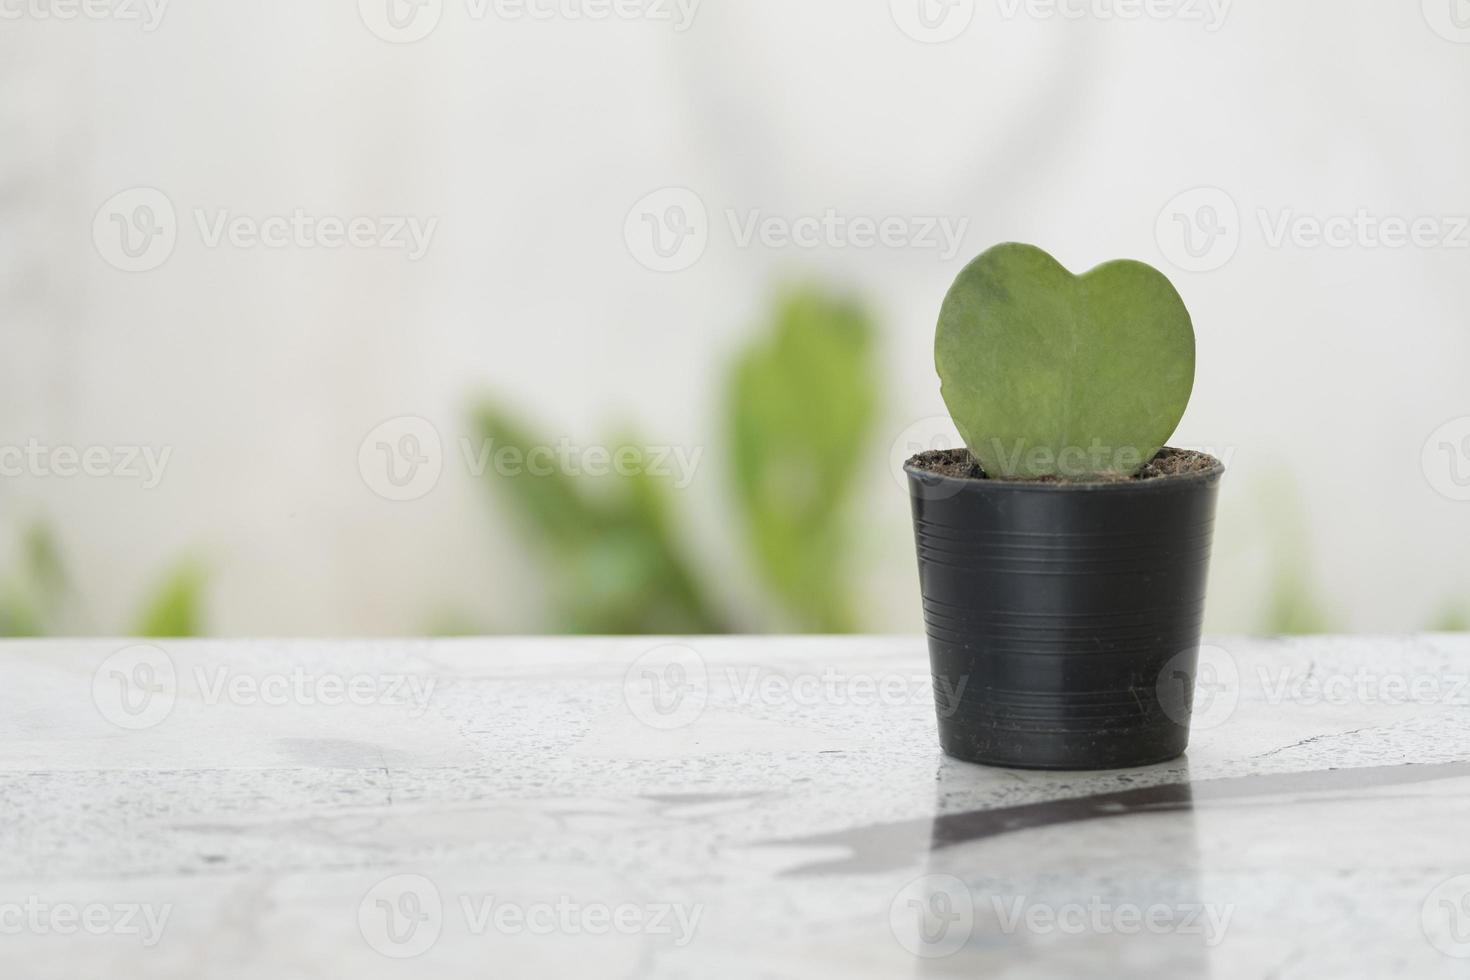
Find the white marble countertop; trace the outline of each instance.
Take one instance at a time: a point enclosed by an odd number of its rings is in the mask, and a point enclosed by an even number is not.
[[[1470,956],[1470,637],[1415,637],[1212,642],[1188,758],[1145,770],[1083,775],[992,770],[944,759],[937,748],[922,638],[313,642],[3,642],[0,654],[0,976],[22,978],[173,978],[796,977],[1204,975],[1232,977],[1466,976]]]

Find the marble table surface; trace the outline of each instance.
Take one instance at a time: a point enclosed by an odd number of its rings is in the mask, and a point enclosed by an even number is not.
[[[0,651],[0,976],[22,978],[298,978],[1059,976],[1446,977],[1470,974],[1470,636],[1211,641],[1205,650],[1194,742],[1185,760],[1141,770],[1091,774],[1005,772],[947,760],[938,751],[921,637],[297,642],[7,641]]]

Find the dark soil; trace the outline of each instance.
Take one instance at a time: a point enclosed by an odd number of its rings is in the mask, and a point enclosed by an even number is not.
[[[1221,463],[1213,457],[1204,453],[1165,447],[1137,474],[1129,477],[1100,475],[1081,480],[1064,480],[1054,477],[1019,482],[1048,483],[1115,483],[1152,480],[1209,472],[1221,467]],[[923,471],[941,476],[965,479],[990,479],[969,450],[963,448],[955,450],[928,451],[909,459],[909,464]]]

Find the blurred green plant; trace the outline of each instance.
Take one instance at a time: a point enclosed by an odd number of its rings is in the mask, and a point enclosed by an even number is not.
[[[1274,575],[1267,602],[1265,634],[1270,635],[1315,635],[1331,632],[1330,621],[1312,584],[1311,577],[1305,567],[1305,558],[1283,556]]]
[[[856,626],[851,597],[849,553],[852,539],[849,506],[876,418],[878,381],[873,361],[874,328],[860,304],[810,286],[787,291],[779,301],[772,327],[737,359],[731,371],[726,406],[736,504],[746,528],[754,562],[763,582],[802,629],[819,632],[851,632]]]
[[[0,637],[32,637],[75,634],[78,618],[68,575],[55,534],[44,523],[33,523],[21,535],[18,569],[0,581]],[[202,609],[206,578],[201,566],[188,561],[168,573],[153,594],[149,596],[131,634],[138,636],[168,638],[200,635],[204,628]]]
[[[186,561],[167,574],[153,596],[147,602],[135,625],[134,634],[141,637],[172,638],[200,636],[204,629],[202,610],[203,594],[207,579],[204,569],[196,562]]]
[[[1334,626],[1316,587],[1311,560],[1312,549],[1308,533],[1308,523],[1299,490],[1289,472],[1282,469],[1269,475],[1261,488],[1264,502],[1263,523],[1273,550],[1274,567],[1269,574],[1262,631],[1263,635],[1313,635],[1333,632]]]
[[[687,562],[674,531],[668,488],[647,472],[646,459],[634,439],[615,442],[614,456],[629,462],[625,473],[598,477],[574,477],[558,466],[543,473],[521,465],[514,474],[492,473],[491,479],[532,537],[536,555],[550,575],[555,615],[562,630],[579,634],[687,634],[725,632],[725,628]],[[531,459],[533,450],[553,444],[532,434],[519,420],[496,406],[483,406],[476,414],[475,427],[490,455],[511,449],[519,460]]]
[[[728,375],[724,405],[736,502],[759,579],[802,630],[846,633],[855,627],[848,572],[851,541],[848,507],[875,419],[876,374],[872,361],[873,327],[858,303],[807,286],[782,295],[771,326],[738,356]],[[599,477],[574,476],[560,467],[539,474],[522,465],[511,476],[488,467],[489,479],[529,535],[532,552],[548,574],[557,629],[580,634],[687,634],[727,632],[730,618],[696,574],[674,520],[671,493],[666,481],[649,473],[637,438],[623,437],[609,451],[640,462],[628,474]],[[534,449],[551,445],[502,408],[489,404],[475,412],[474,427],[490,456],[507,449],[526,461]],[[440,623],[464,622],[463,617],[441,617]]]
[[[48,625],[57,621],[67,590],[67,579],[55,538],[47,527],[41,524],[32,524],[21,534],[19,571],[6,577],[0,587],[0,636],[17,637],[32,637],[44,635]]]

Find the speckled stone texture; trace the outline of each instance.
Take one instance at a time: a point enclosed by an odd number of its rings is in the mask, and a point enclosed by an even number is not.
[[[1185,760],[1149,769],[1084,775],[993,770],[946,760],[938,749],[922,638],[454,641],[434,642],[4,642],[0,655],[0,977],[177,978],[792,977],[1213,975],[1235,977],[1465,976],[1470,957],[1470,637],[1213,640],[1205,649],[1193,744]]]

